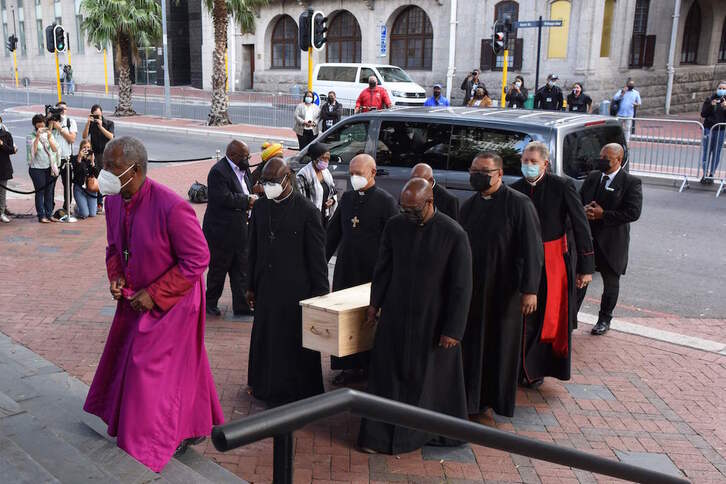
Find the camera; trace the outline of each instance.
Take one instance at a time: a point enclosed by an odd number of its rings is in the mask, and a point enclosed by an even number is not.
[[[54,121],[61,122],[62,111],[63,112],[62,108],[55,107],[51,105],[45,105],[45,114],[47,123]]]

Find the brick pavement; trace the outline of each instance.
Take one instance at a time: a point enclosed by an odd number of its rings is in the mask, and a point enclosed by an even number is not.
[[[726,356],[700,351],[614,331],[603,337],[593,337],[580,328],[573,336],[573,380],[566,382],[548,380],[539,390],[519,390],[517,412],[513,418],[504,418],[487,413],[478,420],[492,427],[614,458],[626,452],[664,455],[693,482],[726,482],[726,431],[724,406],[726,370]],[[0,330],[89,384],[93,376],[115,307],[107,291],[104,267],[105,225],[102,217],[73,224],[38,224],[31,218],[0,226],[0,270],[5,276],[0,289]],[[398,456],[366,455],[354,450],[359,420],[346,414],[312,424],[295,433],[295,482],[529,482],[608,482],[612,479],[473,445],[468,457],[434,461],[420,451]],[[226,316],[207,320],[206,344],[226,418],[232,420],[264,409],[246,391],[246,375],[251,323]],[[199,449],[245,479],[254,482],[270,482],[272,475],[272,442],[268,440],[223,454],[217,452],[207,440]],[[183,193],[194,179],[203,179],[211,164],[207,162],[152,170],[152,176]],[[724,341],[724,322],[688,321],[694,327],[709,328],[703,337]],[[31,210],[31,200],[11,200],[11,210]],[[228,290],[222,298],[221,307],[228,310],[231,302]],[[327,355],[323,357],[326,382],[331,376]],[[672,330],[682,332],[686,326],[673,323]],[[200,217],[205,206],[195,206]]]

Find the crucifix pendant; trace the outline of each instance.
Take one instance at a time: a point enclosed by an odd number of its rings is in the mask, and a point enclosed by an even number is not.
[[[276,237],[274,233],[275,232],[270,232],[268,238],[272,241],[276,239]]]
[[[357,216],[354,216],[351,220],[353,229],[354,228],[357,228],[360,222],[360,221]]]
[[[122,253],[123,254],[125,263],[129,263],[128,262],[130,254],[128,250],[129,249],[124,249]]]

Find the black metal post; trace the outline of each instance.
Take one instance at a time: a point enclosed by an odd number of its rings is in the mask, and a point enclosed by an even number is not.
[[[540,15],[538,22],[538,33],[537,54],[536,67],[535,90],[535,95],[537,91],[539,84],[540,65],[541,49],[541,39],[543,19]]]
[[[273,484],[292,484],[293,480],[293,439],[292,432],[273,436]]]

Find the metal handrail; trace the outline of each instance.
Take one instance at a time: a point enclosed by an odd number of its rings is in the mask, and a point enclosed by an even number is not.
[[[292,432],[312,422],[347,411],[359,416],[475,444],[613,477],[644,483],[673,484],[689,483],[688,480],[577,450],[548,443],[487,427],[483,425],[350,389],[341,389],[298,401],[215,427],[212,432],[212,441],[216,449],[223,452],[270,437],[274,437],[274,469],[273,482],[278,483],[292,482]]]

